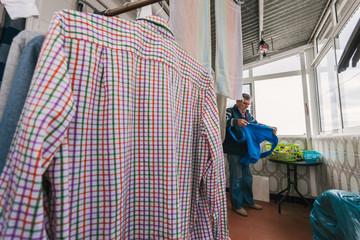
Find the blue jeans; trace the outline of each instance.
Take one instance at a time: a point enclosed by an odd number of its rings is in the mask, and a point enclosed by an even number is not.
[[[241,156],[235,155],[227,154],[227,158],[229,163],[230,176],[229,180],[230,186],[230,196],[232,208],[239,209],[243,207],[243,204],[249,205],[253,205],[254,203],[252,189],[253,177],[251,173],[250,165],[244,165],[240,163]]]

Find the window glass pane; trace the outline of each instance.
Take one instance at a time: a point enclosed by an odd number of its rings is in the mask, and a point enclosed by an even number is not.
[[[333,92],[329,92],[320,96],[319,97],[320,111],[321,127],[322,131],[328,131],[335,130],[339,129],[340,120],[339,115],[339,105],[338,96],[334,90]]]
[[[245,93],[249,93],[247,94],[251,95],[251,85],[249,84],[244,84],[243,87],[242,92]],[[228,98],[227,101],[226,107],[229,108],[229,107],[233,107],[236,102],[236,99],[232,99]],[[249,109],[251,113],[251,106]]]
[[[247,94],[251,95],[251,93],[250,84],[244,84],[243,87],[242,91],[243,93],[247,93]]]
[[[339,104],[337,83],[337,79],[336,72],[334,68],[335,62],[334,50],[331,48],[324,57],[316,68],[319,94],[320,115],[321,125],[322,131],[329,131],[339,129],[340,125]]]
[[[343,29],[341,31],[339,35],[336,40],[336,49],[337,61],[338,63],[347,43],[356,25],[360,18],[360,8],[358,8],[350,19],[345,25]]]
[[[286,72],[291,71],[300,70],[301,65],[300,64],[300,59],[299,55],[295,55],[281,60],[262,65],[258,67],[253,68],[253,75],[256,76]]]
[[[317,67],[318,82],[319,92],[320,95],[328,93],[330,91],[335,91],[337,87],[337,77],[336,73],[334,69],[335,65],[335,57],[333,49],[330,49],[327,53],[326,55],[321,61]]]
[[[249,76],[249,70],[245,70],[244,72],[243,70],[243,78],[248,78]]]
[[[297,76],[273,79],[269,80],[257,81],[254,83],[255,89],[256,107],[255,105],[256,118],[258,122],[268,125],[278,127],[278,135],[303,135],[306,133],[303,95],[301,75]]]
[[[227,100],[226,107],[227,108],[232,107],[236,104],[236,100],[228,98]]]
[[[359,82],[360,76],[360,66],[354,67],[356,68],[349,67],[346,71],[339,74],[340,84],[340,92],[342,108],[343,118],[344,124],[344,128],[360,126],[360,80]]]

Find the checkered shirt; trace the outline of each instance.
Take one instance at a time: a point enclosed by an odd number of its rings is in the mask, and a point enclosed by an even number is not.
[[[67,10],[55,13],[44,41],[27,99],[19,122],[5,168],[0,178],[0,238],[9,239],[228,239],[225,193],[223,155],[219,131],[219,121],[212,81],[208,73],[175,42],[171,32],[162,19],[154,16],[132,21]]]

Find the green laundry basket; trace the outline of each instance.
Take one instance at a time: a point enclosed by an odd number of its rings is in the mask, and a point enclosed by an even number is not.
[[[297,144],[293,144],[279,143],[272,153],[269,158],[274,160],[285,161],[296,161],[298,158],[299,149],[299,145]],[[270,143],[266,143],[266,147],[268,151],[269,150],[271,149],[271,145]]]

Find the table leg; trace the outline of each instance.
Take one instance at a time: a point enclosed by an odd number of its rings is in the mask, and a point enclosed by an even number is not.
[[[279,202],[278,207],[278,211],[280,215],[281,213],[281,205],[283,201],[288,195],[291,189],[291,184],[293,184],[293,182],[291,180],[291,170],[288,164],[287,166],[287,188],[278,193],[279,194],[280,194],[286,191],[285,195],[283,195]]]
[[[313,164],[306,164],[293,162],[289,163],[273,159],[268,159],[272,162],[283,164],[286,164],[287,168],[287,187],[283,190],[276,194],[275,203],[277,203],[278,196],[284,193],[285,191],[285,193],[281,198],[278,204],[278,210],[280,215],[281,213],[281,205],[285,198],[289,196],[289,193],[291,189],[291,185],[293,185],[296,192],[304,201],[305,203],[305,208],[306,206],[307,205],[312,206],[308,200],[299,192],[297,184],[297,165],[302,166],[314,166],[318,164],[319,163]],[[293,177],[292,179],[291,172],[293,172]],[[293,166],[292,168],[289,166]]]
[[[299,194],[298,195],[304,200],[305,204],[306,207],[306,204],[310,206],[312,205],[308,202],[308,201],[299,191],[297,187],[297,170],[295,165],[294,168],[294,187],[295,191]]]
[[[275,195],[280,195],[281,194],[287,190],[288,190],[288,187],[286,188]]]
[[[283,201],[288,195],[290,191],[291,187],[290,184],[287,189],[284,190],[288,190],[287,191],[285,195],[283,195],[278,204],[278,211],[280,215],[281,213],[281,205]]]
[[[289,189],[289,185],[288,187],[276,194],[276,196],[277,196],[281,195],[281,194]],[[275,202],[277,202],[277,197],[276,197]]]

